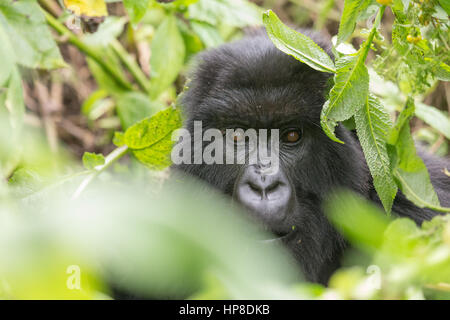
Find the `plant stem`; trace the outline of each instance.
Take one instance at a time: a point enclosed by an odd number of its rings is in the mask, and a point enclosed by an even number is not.
[[[75,46],[91,58],[103,68],[119,85],[128,90],[133,90],[133,88],[129,82],[119,73],[109,65],[107,63],[102,55],[98,51],[91,47],[87,45],[68,29],[59,21],[49,13],[43,9],[44,14],[49,25],[59,33],[62,35],[67,37],[69,42]]]
[[[149,86],[149,82],[147,78],[144,74],[141,69],[136,62],[130,55],[123,47],[120,42],[115,38],[111,43],[112,48],[116,54],[125,65],[136,80],[139,85],[142,89],[148,93],[150,92]]]
[[[72,196],[72,200],[77,199],[81,194],[94,179],[99,175],[110,167],[114,163],[122,157],[128,152],[128,146],[122,146],[117,148],[107,156],[105,158],[105,163],[102,165],[95,168],[92,173],[89,174],[81,183]]]
[[[370,33],[365,43],[364,44],[363,51],[361,57],[364,62],[366,59],[369,51],[374,38],[376,33],[382,17],[386,8],[387,7],[383,5],[379,10],[376,17]]]

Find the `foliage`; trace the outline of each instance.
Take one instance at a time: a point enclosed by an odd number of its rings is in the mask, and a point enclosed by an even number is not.
[[[357,124],[357,133],[362,143],[363,149],[376,189],[386,211],[390,213],[393,201],[397,193],[397,185],[413,203],[421,207],[429,207],[440,211],[449,212],[450,208],[442,208],[431,184],[427,170],[422,160],[416,154],[414,143],[410,136],[409,117],[405,116],[409,108],[404,108],[394,128],[387,116],[379,116],[385,113],[381,104],[369,97],[369,74],[366,65],[366,59],[376,37],[377,39],[379,25],[389,1],[377,1],[381,4],[366,40],[357,52],[346,54],[334,49],[336,53],[334,84],[322,109],[321,122],[323,130],[334,141],[343,143],[334,133],[335,127],[341,122],[353,118]],[[391,7],[395,15],[391,45],[383,43],[383,67],[388,68],[390,74],[396,74],[400,63],[405,70],[398,76],[406,79],[397,79],[403,92],[408,96],[408,105],[414,105],[413,95],[424,90],[431,85],[431,81],[442,80],[446,69],[449,56],[446,39],[441,39],[443,31],[449,27],[448,16],[441,19],[432,15],[443,8],[429,0],[426,5],[419,6],[414,2],[406,2],[406,9],[401,1],[395,1]],[[280,26],[280,22],[273,13],[269,11],[264,22],[268,32],[275,45],[280,47],[279,41],[283,41],[283,46],[297,53],[294,57],[305,63],[303,56],[311,56],[311,50],[319,50],[314,58],[319,59],[325,54],[314,44],[310,44],[311,40],[303,41],[306,35],[290,35],[296,32],[287,27]],[[371,1],[346,1],[337,39],[337,45],[349,37],[355,26],[357,18],[369,10]],[[406,32],[413,32],[413,28],[404,26],[419,14],[424,24],[429,20],[435,23],[430,34],[430,41],[423,39],[407,44]],[[396,60],[395,70],[391,72],[390,64],[385,64],[387,55],[391,56],[398,55],[403,57]],[[401,131],[401,139],[391,137],[397,133]],[[408,89],[402,89],[407,79],[409,84]],[[332,68],[326,70],[315,68],[320,71],[329,72]],[[414,61],[421,67],[419,71]],[[283,34],[276,31],[282,28]],[[424,53],[429,55],[421,59]],[[365,117],[361,115],[365,109]],[[414,53],[414,58],[408,56]],[[430,46],[435,47],[431,51]],[[272,29],[275,25],[277,30]]]
[[[298,278],[282,248],[256,245],[254,239],[266,237],[218,195],[203,192],[205,187],[194,182],[183,184],[165,182],[173,133],[182,124],[177,99],[184,89],[187,68],[195,54],[241,36],[244,28],[264,25],[275,47],[319,71],[333,74],[333,84],[322,110],[321,122],[324,132],[336,143],[343,143],[335,132],[335,127],[353,122],[385,212],[390,213],[398,188],[418,206],[446,212],[440,205],[423,161],[417,156],[413,136],[434,143],[440,139],[450,139],[450,123],[447,113],[423,102],[423,98],[441,82],[450,80],[450,55],[449,8],[446,1],[439,0],[346,0],[333,43],[333,59],[308,37],[288,27],[270,10],[263,14],[263,9],[248,0],[177,0],[173,1],[139,0],[108,1],[98,0],[3,0],[0,4],[0,194],[0,244],[0,271],[0,298],[50,298],[109,299],[108,283],[112,280],[126,289],[149,294],[191,295],[192,298],[263,298],[374,299],[449,298],[450,268],[450,217],[442,215],[419,227],[407,219],[394,219],[366,202],[346,192],[336,194],[326,207],[329,218],[343,235],[364,253],[366,258],[339,270],[332,278],[328,288],[303,282]],[[76,160],[63,143],[52,142],[52,126],[47,119],[52,105],[38,86],[50,78],[49,86],[61,81],[61,74],[69,70],[75,79],[78,71],[70,50],[75,48],[82,54],[95,87],[77,106],[76,115],[84,119],[90,132],[103,134],[96,148],[82,148],[84,155]],[[30,86],[38,91],[42,128],[31,128]],[[321,26],[333,12],[332,1],[326,0],[316,23]],[[82,290],[73,290],[67,280],[81,269]],[[392,26],[381,22],[386,9],[395,15]],[[429,126],[412,133],[411,128],[418,118]],[[355,50],[356,38],[363,38],[364,42]],[[445,155],[447,142],[436,152]],[[121,14],[107,15],[111,6]],[[392,40],[383,36],[392,27]],[[360,28],[366,20],[368,28]]]

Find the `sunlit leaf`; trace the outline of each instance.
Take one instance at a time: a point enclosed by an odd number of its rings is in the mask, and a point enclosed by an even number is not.
[[[307,64],[314,69],[324,72],[328,72],[335,73],[335,68],[333,62],[327,53],[308,37],[290,28],[283,24],[273,11],[270,10],[264,13],[263,20],[267,32],[270,38],[277,48],[302,62]]]
[[[334,78],[334,85],[329,94],[329,98],[324,104],[321,115],[321,124],[324,131],[332,140],[343,143],[334,135],[334,130],[339,121],[343,121],[348,119],[354,115],[357,111],[363,107],[366,102],[369,88],[369,77],[367,69],[361,56],[360,50],[356,55],[351,55],[345,56],[337,60],[336,65],[336,74]]]
[[[337,42],[338,44],[347,40],[351,36],[353,32],[359,15],[367,9],[369,5],[374,1],[371,0],[344,0],[344,7],[342,15],[340,22],[338,35]]]
[[[123,0],[124,7],[125,7],[130,17],[131,22],[135,24],[139,22],[142,19],[146,12],[148,8],[149,2],[149,0]]]
[[[17,63],[30,68],[36,68],[49,69],[62,67],[66,65],[63,60],[56,44],[46,24],[44,16],[39,6],[35,0],[24,0],[20,1],[8,0],[0,1],[0,23],[8,35],[11,45],[14,50],[15,56],[20,58],[17,59]]]
[[[366,160],[372,176],[374,185],[378,195],[386,211],[390,212],[395,197],[397,193],[397,186],[393,178],[390,167],[390,163],[386,145],[386,137],[391,125],[390,117],[378,100],[374,96],[369,95],[363,108],[356,112],[355,117],[356,128],[359,140],[363,149]]]
[[[82,159],[84,167],[89,170],[92,170],[96,168],[94,167],[100,166],[105,164],[105,159],[103,155],[101,154],[92,153],[88,152],[85,152]]]

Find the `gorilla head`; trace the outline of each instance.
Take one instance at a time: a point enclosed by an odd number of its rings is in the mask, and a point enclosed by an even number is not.
[[[345,144],[334,143],[323,132],[320,125],[320,112],[324,103],[330,75],[315,70],[276,49],[266,34],[259,34],[221,47],[200,55],[197,65],[182,101],[186,119],[185,126],[193,138],[192,146],[197,142],[203,147],[207,144],[194,135],[195,121],[202,121],[202,129],[216,128],[225,134],[227,129],[279,129],[279,170],[275,173],[266,171],[267,163],[258,162],[251,164],[207,164],[194,161],[173,166],[178,169],[200,178],[244,206],[253,219],[272,232],[277,241],[282,241],[294,255],[308,280],[325,283],[337,264],[346,243],[328,222],[321,208],[322,201],[333,188],[340,187],[350,189],[367,198],[373,197],[374,192],[370,175],[357,139],[353,133],[342,126],[337,127],[336,134]],[[330,54],[329,44],[316,34],[303,31]]]

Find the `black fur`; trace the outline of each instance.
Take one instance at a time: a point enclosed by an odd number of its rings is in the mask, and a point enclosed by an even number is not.
[[[303,127],[303,136],[299,146],[281,148],[281,165],[295,191],[295,203],[293,211],[284,223],[298,227],[297,236],[286,243],[295,256],[308,280],[324,283],[338,266],[341,255],[347,244],[328,222],[321,208],[321,203],[328,193],[336,187],[348,188],[375,202],[379,203],[360,145],[354,133],[339,125],[336,130],[337,135],[345,144],[335,143],[324,134],[320,126],[319,119],[330,75],[315,70],[276,49],[265,33],[222,46],[200,55],[197,65],[182,101],[186,117],[185,127],[192,132],[194,120],[203,120],[203,128],[280,128],[287,123]],[[226,194],[232,196],[235,184],[242,169],[240,165],[179,165],[174,167],[202,179]],[[449,163],[426,156],[425,160],[429,168],[433,183],[443,205],[449,206],[450,179],[442,173],[444,166],[450,167]],[[437,214],[430,210],[418,208],[398,193],[393,209],[399,216],[407,216],[419,223]],[[308,35],[331,55],[329,43],[319,35],[303,30]]]

